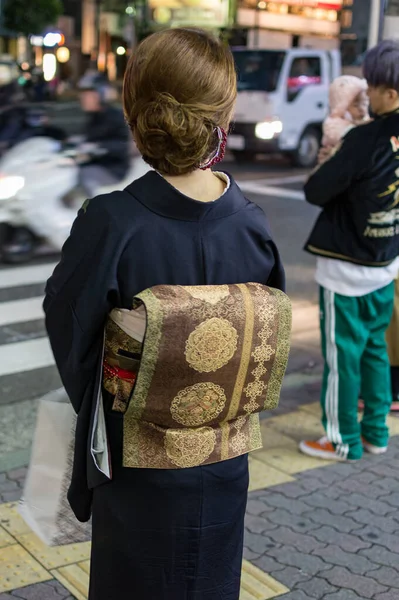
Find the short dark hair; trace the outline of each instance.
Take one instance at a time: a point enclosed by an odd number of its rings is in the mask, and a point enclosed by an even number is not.
[[[363,73],[369,85],[373,87],[382,87],[394,89],[399,93],[399,42],[394,40],[385,40],[369,50],[366,54],[363,66]]]

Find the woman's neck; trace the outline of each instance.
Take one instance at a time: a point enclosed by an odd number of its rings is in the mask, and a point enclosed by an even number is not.
[[[177,176],[163,175],[164,179],[170,183],[175,188],[183,194],[195,200],[205,202],[211,202],[216,200],[223,195],[226,187],[226,183],[222,179],[218,177],[210,170],[203,171],[198,169],[188,174]]]

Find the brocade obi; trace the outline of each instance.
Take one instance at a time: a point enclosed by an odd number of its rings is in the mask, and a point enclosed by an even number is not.
[[[124,467],[170,469],[192,467],[226,460],[262,447],[259,412],[277,407],[289,352],[291,324],[291,303],[283,292],[260,284],[250,283],[230,285],[186,287],[161,285],[146,290],[135,297],[132,311],[123,311],[124,325],[119,322],[117,311],[112,312],[106,324],[103,386],[113,397],[113,410],[122,412],[124,421],[123,461]],[[143,344],[127,334],[129,317],[140,305],[145,307],[147,322]]]

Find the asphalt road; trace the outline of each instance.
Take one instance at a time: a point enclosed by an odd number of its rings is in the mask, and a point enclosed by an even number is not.
[[[35,420],[36,399],[48,391],[57,388],[60,384],[46,336],[42,317],[41,304],[45,281],[51,273],[58,257],[49,255],[35,260],[28,265],[10,268],[0,264],[0,432],[0,471],[26,464]],[[240,184],[247,197],[260,205],[266,214],[286,268],[288,292],[299,311],[316,302],[317,289],[313,281],[314,258],[304,253],[302,247],[318,211],[304,202],[302,188],[306,173],[292,169],[290,165],[279,157],[260,157],[256,162],[249,164],[237,164],[228,156],[222,167],[233,175]],[[65,127],[71,135],[81,132],[83,117],[75,105],[56,107],[54,111],[54,123]]]

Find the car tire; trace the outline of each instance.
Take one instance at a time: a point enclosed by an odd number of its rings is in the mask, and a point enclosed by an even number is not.
[[[297,167],[304,168],[311,168],[316,165],[321,143],[321,133],[315,128],[308,128],[303,133],[301,137],[297,148],[291,155],[292,164]]]
[[[17,228],[9,227],[8,230],[8,238],[1,246],[1,254],[2,262],[6,264],[21,264],[29,262],[34,258],[37,245],[37,237],[26,228],[22,227]]]

